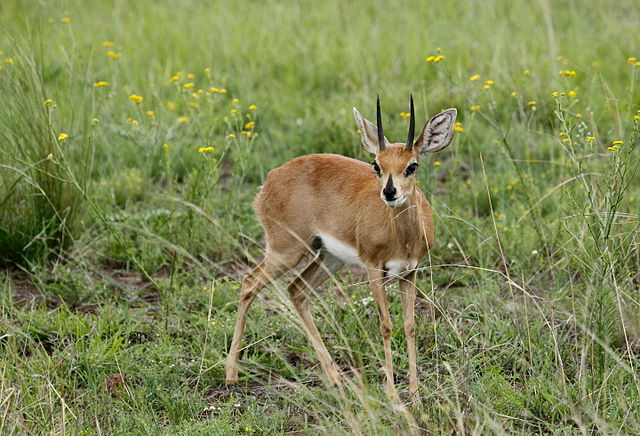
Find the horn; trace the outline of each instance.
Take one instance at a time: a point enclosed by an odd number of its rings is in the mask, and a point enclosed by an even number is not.
[[[410,113],[410,122],[408,135],[408,139],[406,145],[406,149],[410,151],[412,150],[414,140],[415,130],[415,124],[414,105],[413,98],[411,94],[410,100],[411,104]]]
[[[383,150],[385,148],[385,144],[382,124],[379,95],[377,97],[377,124],[378,134],[379,146],[379,150]]]

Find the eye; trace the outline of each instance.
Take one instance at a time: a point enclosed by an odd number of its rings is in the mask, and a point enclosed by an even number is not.
[[[418,166],[418,162],[414,162],[408,166],[405,171],[405,176],[408,177],[414,174]]]
[[[374,161],[373,164],[373,168],[376,173],[380,178],[381,175],[381,170],[377,162]]]

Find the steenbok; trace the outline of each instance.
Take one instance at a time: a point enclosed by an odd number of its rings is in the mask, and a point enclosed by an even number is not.
[[[289,285],[288,290],[296,311],[326,375],[331,383],[341,387],[340,373],[313,322],[309,294],[346,263],[356,264],[366,268],[371,291],[377,305],[384,348],[387,391],[395,395],[391,345],[391,321],[388,302],[384,287],[393,278],[398,279],[404,315],[404,328],[408,349],[410,390],[415,403],[419,402],[416,360],[415,329],[416,266],[434,244],[434,231],[430,206],[421,190],[417,187],[415,173],[424,154],[442,150],[451,142],[457,109],[448,109],[436,115],[426,123],[418,139],[414,141],[415,126],[413,98],[407,143],[390,143],[383,135],[379,98],[377,102],[377,127],[353,109],[364,149],[376,156],[373,165],[340,155],[328,154],[315,154],[298,157],[271,171],[255,200],[255,211],[265,231],[267,244],[264,258],[243,280],[234,334],[226,365],[226,383],[238,383],[238,364],[247,311],[255,297],[264,286],[285,272],[295,267],[305,255],[313,253],[307,266]]]

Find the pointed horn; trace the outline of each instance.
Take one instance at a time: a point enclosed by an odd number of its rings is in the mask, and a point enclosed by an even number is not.
[[[378,131],[379,149],[382,150],[385,148],[385,144],[382,124],[379,95],[377,97],[377,127]]]
[[[412,150],[414,140],[415,130],[415,125],[414,104],[412,94],[410,98],[411,103],[410,114],[410,122],[408,135],[408,139],[406,145],[406,149],[410,151]]]

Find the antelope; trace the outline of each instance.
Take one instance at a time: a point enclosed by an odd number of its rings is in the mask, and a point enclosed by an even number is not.
[[[392,279],[398,279],[402,304],[409,363],[409,387],[415,403],[419,402],[415,338],[416,266],[434,244],[434,229],[430,205],[416,183],[416,170],[424,155],[442,150],[451,142],[457,111],[452,107],[431,118],[425,125],[418,139],[414,141],[415,126],[414,103],[411,95],[410,127],[406,143],[390,143],[383,133],[379,96],[377,100],[377,126],[362,116],[354,106],[353,111],[360,132],[363,149],[376,156],[372,165],[345,156],[332,154],[311,154],[298,157],[269,172],[253,206],[264,229],[267,243],[264,259],[244,277],[240,293],[235,329],[226,364],[226,384],[237,384],[240,347],[249,307],[264,286],[295,266],[312,250],[314,255],[300,274],[289,284],[288,289],[292,303],[327,378],[332,385],[341,386],[339,369],[330,355],[313,321],[309,294],[345,264],[356,264],[366,268],[370,289],[377,306],[384,349],[386,390],[395,394],[391,345],[391,320],[384,286]]]

